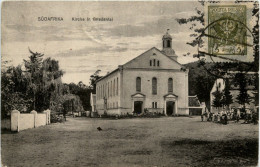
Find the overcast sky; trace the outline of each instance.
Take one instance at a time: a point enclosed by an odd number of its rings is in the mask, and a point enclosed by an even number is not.
[[[190,57],[184,57],[183,54],[197,50],[186,44],[191,39],[189,36],[191,32],[188,25],[180,25],[176,22],[176,18],[184,18],[190,16],[195,13],[195,8],[201,6],[196,2],[3,2],[2,7],[2,59],[7,60],[11,60],[14,65],[20,64],[29,56],[28,47],[32,50],[45,54],[45,58],[50,57],[59,61],[60,68],[66,72],[62,79],[66,83],[83,81],[87,86],[89,83],[89,78],[96,70],[101,69],[103,75],[114,69],[153,47],[162,48],[162,35],[169,29],[173,39],[173,48],[178,56],[179,63],[186,63],[195,60]],[[113,22],[86,22],[78,22],[72,21],[72,17],[90,18],[97,17],[108,17],[113,18]],[[40,16],[49,17],[62,17],[64,21],[37,21]]]

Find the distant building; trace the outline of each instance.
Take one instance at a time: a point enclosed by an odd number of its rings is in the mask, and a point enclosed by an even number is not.
[[[96,111],[96,94],[93,94],[91,93],[90,99],[91,111],[94,112]]]
[[[182,115],[189,115],[188,102],[188,70],[177,61],[177,56],[172,48],[172,36],[167,32],[162,39],[163,50],[160,50],[154,47],[128,62],[123,65],[121,65],[113,71],[100,79],[96,83],[96,109],[99,114],[103,114],[105,112],[110,115],[117,114],[121,115],[128,114],[135,112],[139,114],[145,111],[162,113],[168,116],[177,114]]]
[[[232,71],[234,72],[229,72],[228,77],[229,77],[230,87],[230,92],[232,96],[233,102],[230,106],[230,108],[237,108],[241,107],[239,103],[237,101],[237,99],[236,99],[239,93],[239,87],[234,81],[234,75],[239,72]],[[255,88],[253,84],[253,76],[254,72],[248,72],[246,75],[246,77],[248,81],[247,92],[251,98],[250,97],[251,101],[249,104],[246,104],[246,108],[253,108],[255,107],[254,96],[255,96],[254,93],[256,92]],[[215,107],[213,105],[214,95],[212,94],[218,90],[221,92],[225,89],[225,82],[222,78],[218,78],[215,82],[211,90],[210,95],[210,100],[211,112],[218,112],[218,109]]]

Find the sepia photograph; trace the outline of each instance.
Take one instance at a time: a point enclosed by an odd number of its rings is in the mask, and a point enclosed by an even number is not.
[[[117,167],[199,167],[203,166],[236,167],[244,166],[249,167],[258,166],[259,154],[259,4],[258,0],[248,1],[233,0],[223,1],[217,0],[141,1],[23,1],[5,0],[1,4],[1,167],[79,167],[84,166]]]

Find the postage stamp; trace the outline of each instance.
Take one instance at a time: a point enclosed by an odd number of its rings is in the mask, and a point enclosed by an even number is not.
[[[247,33],[246,26],[246,5],[226,5],[224,6],[208,6],[208,21],[209,25],[212,24],[209,28],[209,41],[208,43],[209,53],[219,55],[247,55],[247,48],[246,43],[247,39],[246,34]]]

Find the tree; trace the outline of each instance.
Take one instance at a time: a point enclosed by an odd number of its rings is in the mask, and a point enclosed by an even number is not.
[[[245,104],[249,104],[250,102],[250,97],[248,93],[247,92],[247,80],[245,74],[245,73],[240,72],[235,75],[235,81],[239,87],[239,93],[236,99],[237,99],[237,102],[242,105],[245,110]]]
[[[1,118],[5,118],[9,116],[11,110],[19,110],[20,112],[24,112],[30,105],[32,101],[31,100],[27,95],[26,89],[27,91],[28,82],[24,75],[20,64],[16,67],[12,66],[8,66],[4,68],[1,69]]]
[[[254,4],[254,9],[252,11],[252,16],[255,16],[256,18],[256,23],[254,27],[252,32],[254,36],[253,46],[254,50],[254,71],[257,72],[259,71],[259,2],[256,1]],[[259,100],[259,75],[260,74],[256,73],[254,75],[254,86],[256,91],[254,93],[254,98],[255,104],[257,107]]]
[[[223,93],[217,89],[214,93],[213,91],[214,100],[213,101],[213,106],[217,108],[218,108],[219,111],[219,108],[223,106],[222,100],[223,94]]]
[[[39,85],[41,84],[40,71],[42,63],[42,58],[44,54],[39,53],[35,52],[36,53],[32,52],[29,48],[29,52],[31,53],[31,56],[29,56],[29,60],[24,60],[24,63],[26,71],[26,75],[29,81],[28,90],[28,95],[32,95],[31,96],[33,100],[33,105],[32,109],[35,110],[36,110],[36,94],[39,90]]]
[[[228,107],[229,109],[230,104],[234,103],[233,102],[232,96],[230,92],[230,83],[228,77],[225,82],[225,86],[223,96],[222,103],[223,105]]]
[[[92,88],[92,92],[95,93],[96,93],[96,83],[95,82],[99,79],[103,77],[98,74],[102,71],[101,70],[97,70],[94,74],[90,76],[90,87]]]
[[[39,112],[43,110],[47,109],[54,105],[58,105],[59,98],[62,94],[62,86],[61,77],[64,73],[63,71],[59,69],[59,62],[56,60],[49,58],[44,59],[42,58],[44,55],[40,53],[36,52],[34,52],[29,49],[31,56],[29,56],[29,60],[24,60],[25,69],[24,74],[28,81],[27,93],[25,94],[32,99],[32,104],[29,109],[30,110],[35,110]]]

